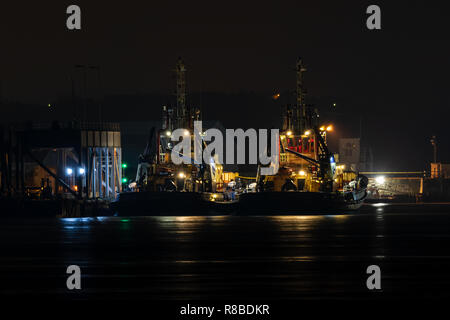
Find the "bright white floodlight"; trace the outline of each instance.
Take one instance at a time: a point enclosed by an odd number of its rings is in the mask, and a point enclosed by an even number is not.
[[[385,182],[385,177],[383,176],[379,176],[375,178],[376,183],[379,184],[384,184]]]

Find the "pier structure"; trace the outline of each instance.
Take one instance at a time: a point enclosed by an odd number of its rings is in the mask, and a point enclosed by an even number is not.
[[[47,123],[29,122],[30,123],[5,125],[0,129],[0,150],[1,194],[6,196],[48,199],[70,194],[76,199],[97,199],[110,200],[115,199],[122,188],[122,163],[121,136],[119,123],[111,123],[73,122],[68,123],[56,122]]]

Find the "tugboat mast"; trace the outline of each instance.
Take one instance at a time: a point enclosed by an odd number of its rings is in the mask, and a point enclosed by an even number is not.
[[[303,74],[306,70],[305,66],[304,66],[301,58],[298,58],[296,66],[296,75],[297,79],[296,86],[296,104],[297,102],[296,108],[294,126],[295,126],[294,130],[294,134],[299,135],[303,134],[308,128],[306,128],[307,121],[306,120],[307,115],[305,102],[304,96],[305,94],[303,86]]]
[[[175,71],[176,71],[176,106],[177,128],[191,128],[191,116],[188,108],[186,102],[186,70],[183,59],[179,56],[177,63]]]

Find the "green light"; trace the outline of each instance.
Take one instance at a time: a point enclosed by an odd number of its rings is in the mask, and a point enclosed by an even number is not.
[[[131,220],[127,219],[123,219],[119,221],[123,222],[128,222]]]
[[[122,168],[127,168],[127,164],[125,163],[123,163],[122,166]]]
[[[126,183],[128,181],[127,178],[122,178],[122,183]]]
[[[50,102],[48,105],[49,109],[51,106]]]

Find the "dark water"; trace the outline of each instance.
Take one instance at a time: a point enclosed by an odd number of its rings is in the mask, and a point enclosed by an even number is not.
[[[447,289],[450,284],[450,204],[420,205],[366,205],[359,213],[343,215],[263,216],[240,217],[236,216],[194,217],[115,217],[52,219],[0,219],[0,293],[9,297],[24,296],[46,298],[86,298],[131,299],[137,298],[194,300],[253,299],[257,300],[334,298],[341,299],[392,299],[409,297],[434,298],[450,297]],[[66,267],[73,264],[80,265],[82,273],[82,291],[74,292],[66,290]],[[377,292],[369,291],[366,286],[366,267],[373,264],[380,266],[382,275],[382,290]]]

